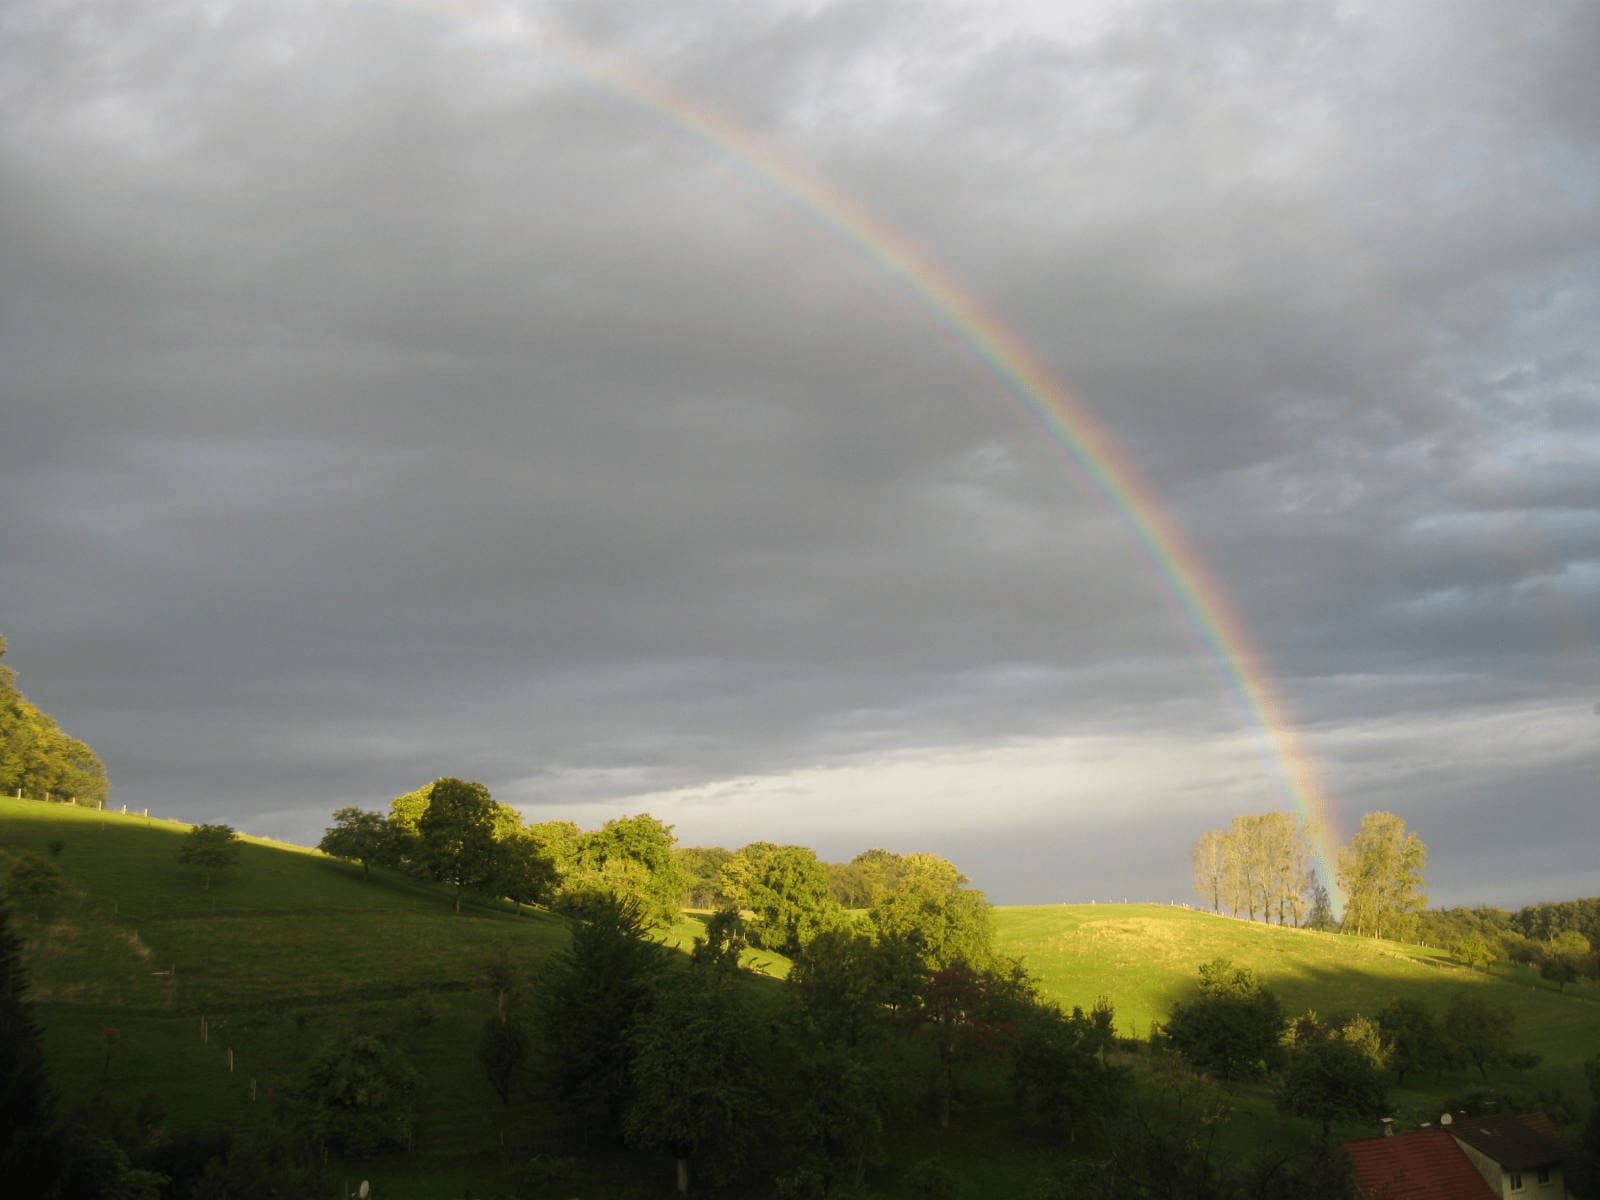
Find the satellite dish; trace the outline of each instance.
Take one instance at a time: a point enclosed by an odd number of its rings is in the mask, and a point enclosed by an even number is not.
[[[358,1196],[363,1200],[367,1200],[370,1194],[370,1186],[368,1180],[363,1180],[360,1185],[358,1191]]]
[[[1453,1122],[1453,1116],[1448,1112],[1446,1112],[1441,1115],[1439,1122],[1441,1126],[1450,1126]]]

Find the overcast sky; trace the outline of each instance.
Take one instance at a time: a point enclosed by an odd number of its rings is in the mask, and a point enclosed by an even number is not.
[[[797,840],[836,860],[870,846],[946,853],[998,902],[1191,897],[1189,846],[1233,815],[1292,804],[1268,741],[1130,524],[1061,444],[904,281],[786,185],[803,168],[919,248],[1034,353],[1121,448],[1225,594],[1267,662],[1347,836],[1366,810],[1396,811],[1428,842],[1435,902],[1517,904],[1600,889],[1600,4],[1364,3],[718,0],[539,3],[11,1],[0,7],[0,621],[22,689],[106,761],[116,804],[313,844],[337,806],[375,807],[442,774],[478,779],[533,820],[654,813],[691,845]],[[682,124],[691,108],[721,125],[723,141]]]

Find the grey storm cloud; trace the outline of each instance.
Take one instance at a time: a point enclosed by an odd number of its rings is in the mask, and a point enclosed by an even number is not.
[[[1140,474],[1261,650],[1341,818],[1392,808],[1435,846],[1434,897],[1446,903],[1590,892],[1600,681],[1600,286],[1600,20],[1590,3],[1410,5],[741,3],[18,3],[0,12],[0,621],[25,690],[106,758],[118,802],[312,842],[335,806],[375,806],[442,773],[476,777],[526,811],[595,821],[648,806],[693,843],[792,837],[838,858],[875,843],[939,848],[1002,901],[1184,894],[1189,842],[1237,812],[1290,802],[1235,680],[1128,521],[1049,427],[950,329],[921,281],[884,270],[868,226],[845,231],[785,181],[797,163],[937,262],[1001,327],[1024,339]]]

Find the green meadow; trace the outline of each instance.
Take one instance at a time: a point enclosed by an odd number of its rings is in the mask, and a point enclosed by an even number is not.
[[[365,881],[359,868],[302,848],[246,838],[238,868],[207,887],[175,862],[183,824],[0,798],[0,872],[25,851],[52,856],[66,883],[65,894],[14,914],[27,948],[33,1001],[59,1090],[70,1105],[106,1089],[126,1098],[155,1094],[175,1126],[246,1125],[264,1118],[272,1091],[293,1075],[326,1039],[375,1031],[407,1052],[425,1079],[418,1141],[406,1160],[335,1165],[334,1180],[367,1178],[382,1199],[486,1194],[515,1177],[519,1195],[624,1199],[663,1194],[657,1165],[572,1144],[550,1111],[526,1097],[508,1111],[496,1097],[473,1056],[479,1029],[496,1007],[482,980],[486,962],[503,953],[519,966],[524,989],[568,940],[564,920],[541,910],[472,903],[457,917],[448,891],[384,871]],[[1221,956],[1255,969],[1291,1011],[1376,1013],[1392,996],[1414,996],[1441,1010],[1467,989],[1515,1011],[1519,1045],[1544,1057],[1526,1073],[1491,1072],[1490,1084],[1523,1094],[1586,1097],[1581,1063],[1600,1051],[1600,999],[1591,983],[1569,986],[1564,995],[1526,970],[1471,971],[1426,948],[1253,924],[1176,907],[1130,904],[1003,908],[995,911],[997,950],[1023,959],[1047,995],[1069,1008],[1111,998],[1120,1034],[1142,1038],[1193,987],[1199,964]],[[898,1197],[891,1173],[935,1152],[959,1174],[969,1200],[1022,1196],[1051,1148],[1014,1136],[998,1105],[940,1134],[932,1128],[900,1131],[880,1195]],[[1393,1092],[1397,1113],[1425,1120],[1446,1098],[1481,1086],[1476,1074],[1458,1074]],[[1260,1086],[1234,1093],[1241,1142],[1294,1127]],[[789,965],[777,955],[756,951],[752,986],[774,994]],[[701,921],[687,913],[660,940],[687,952]]]

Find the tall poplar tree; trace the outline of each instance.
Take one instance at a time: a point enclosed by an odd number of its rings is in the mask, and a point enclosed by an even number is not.
[[[1407,831],[1403,820],[1391,812],[1366,813],[1349,845],[1340,851],[1338,858],[1338,882],[1345,895],[1344,931],[1366,936],[1403,936],[1428,901],[1422,874],[1426,864],[1427,847],[1414,832]]]
[[[1226,865],[1224,834],[1218,830],[1208,830],[1196,843],[1192,853],[1196,893],[1216,913],[1220,914]]]

